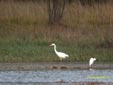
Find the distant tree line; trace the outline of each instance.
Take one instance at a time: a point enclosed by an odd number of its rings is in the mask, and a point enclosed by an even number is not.
[[[67,3],[79,2],[83,5],[88,5],[97,4],[100,3],[98,4],[104,3],[113,2],[113,0],[66,0],[66,4]],[[49,0],[0,0],[1,1],[27,1],[40,2],[47,2]],[[55,0],[55,1],[56,1],[57,0]],[[61,1],[62,1],[63,0],[61,0]]]
[[[82,5],[90,5],[91,6],[97,4],[105,4],[111,2],[113,2],[113,0],[79,0]]]

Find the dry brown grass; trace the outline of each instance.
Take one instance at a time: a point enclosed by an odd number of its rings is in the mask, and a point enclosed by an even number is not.
[[[72,5],[67,7],[65,13],[64,22],[68,25],[72,26],[73,27],[78,27],[83,26],[81,27],[85,26],[89,27],[90,26],[106,26],[106,25],[108,26],[113,25],[113,15],[112,17],[113,13],[113,8],[112,4],[108,3],[110,4],[95,5],[91,7],[92,6],[82,6],[79,4],[77,4],[73,3]]]
[[[0,16],[0,21],[3,22],[7,22],[17,24],[15,23],[24,24],[35,24],[35,23],[39,25],[41,24],[42,26],[46,21],[47,23],[47,11],[45,5],[41,3],[40,4],[36,2],[37,3],[34,3],[29,1],[27,2],[0,2],[0,13],[1,11]]]
[[[4,34],[9,36],[9,35],[18,37],[22,38],[25,37],[36,38],[40,37],[48,40],[52,40],[56,38],[60,38],[62,40],[70,41],[76,43],[80,42],[81,41],[91,41],[96,43],[101,42],[98,40],[104,40],[105,36],[110,37],[110,39],[112,39],[113,33],[112,34],[113,20],[113,7],[111,4],[97,5],[90,7],[88,6],[84,7],[79,4],[76,4],[74,3],[70,5],[67,5],[64,13],[63,22],[66,26],[62,25],[57,26],[59,25],[51,26],[51,27],[47,25],[47,11],[46,4],[42,3],[37,3],[39,2],[34,3],[29,1],[30,2],[0,2],[0,22],[1,24],[0,35],[4,36]],[[5,29],[2,29],[3,28]]]

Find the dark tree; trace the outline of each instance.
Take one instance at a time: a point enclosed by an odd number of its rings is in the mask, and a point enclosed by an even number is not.
[[[51,24],[55,24],[60,22],[62,18],[64,9],[65,7],[66,0],[47,0],[48,13],[49,23]]]

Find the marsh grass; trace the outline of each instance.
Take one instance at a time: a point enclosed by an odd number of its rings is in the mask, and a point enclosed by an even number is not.
[[[109,3],[105,4],[98,5],[98,3],[96,6],[96,4],[93,6],[81,6],[81,4],[77,4],[73,3],[73,5],[72,3],[70,7],[69,5],[66,9],[64,18],[64,22],[68,25],[72,27],[81,27],[79,26],[84,27],[88,27],[86,26],[91,27],[107,26],[112,26],[113,24],[113,18],[112,13],[113,15],[113,9],[112,4]]]
[[[112,55],[113,49],[113,6],[109,4],[100,5],[96,5],[92,7],[87,6],[83,8],[80,4],[76,4],[74,3],[68,6],[67,4],[62,22],[62,25],[51,25],[53,26],[48,25],[47,9],[46,4],[37,2],[35,3],[28,1],[30,2],[23,2],[19,1],[21,2],[0,2],[0,62],[61,62],[57,56],[56,56],[54,52],[53,47],[48,46],[54,42],[57,46],[57,50],[60,51],[64,52],[70,55],[70,57],[66,59],[65,58],[62,62],[88,62],[90,57],[95,57],[97,58],[97,62],[112,62],[113,58],[113,53]]]

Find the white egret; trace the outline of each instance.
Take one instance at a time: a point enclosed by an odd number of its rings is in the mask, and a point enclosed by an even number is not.
[[[90,68],[94,62],[95,60],[96,62],[96,58],[90,58],[89,63]]]
[[[69,55],[62,52],[58,52],[56,49],[56,47],[55,43],[53,43],[49,46],[54,46],[54,50],[56,54],[60,59],[61,60],[64,58],[69,57]]]

